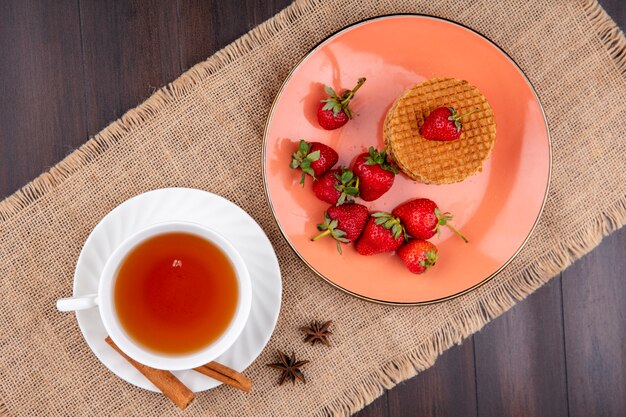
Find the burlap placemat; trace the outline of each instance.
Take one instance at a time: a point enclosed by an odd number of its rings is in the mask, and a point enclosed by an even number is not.
[[[112,375],[89,350],[80,333],[74,315],[55,312],[54,300],[71,294],[73,268],[88,233],[107,212],[126,199],[147,190],[171,186],[197,187],[222,195],[247,210],[267,232],[279,256],[284,279],[284,302],[277,328],[267,348],[247,372],[254,381],[254,391],[248,395],[223,387],[201,394],[187,410],[186,415],[347,415],[363,407],[386,389],[432,365],[442,351],[478,330],[599,243],[603,236],[622,226],[626,218],[624,145],[626,42],[621,32],[594,1],[489,0],[485,1],[380,1],[315,0],[296,3],[161,90],[19,192],[0,203],[0,401],[8,415],[163,415],[180,413],[164,396],[136,388]],[[554,154],[552,185],[544,214],[526,249],[499,276],[477,290],[452,301],[424,307],[404,308],[376,305],[342,294],[311,273],[282,239],[265,200],[261,179],[260,152],[264,123],[276,91],[292,67],[317,42],[346,25],[373,16],[401,12],[424,13],[448,18],[469,26],[495,41],[519,63],[535,86],[544,104],[552,135]],[[275,348],[296,351],[313,362],[305,368],[308,384],[276,387],[277,375],[263,365],[273,359]],[[297,327],[314,317],[335,319],[334,347],[327,349],[303,346]]]

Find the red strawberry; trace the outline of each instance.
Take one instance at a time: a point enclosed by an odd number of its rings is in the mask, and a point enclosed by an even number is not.
[[[345,243],[349,243],[357,239],[363,230],[369,218],[369,212],[366,206],[354,203],[348,203],[338,206],[330,206],[324,214],[325,222],[316,226],[321,233],[310,240],[315,241],[325,236],[329,235],[337,241],[337,249],[340,254],[342,253],[341,247],[339,242]]]
[[[351,90],[344,91],[341,96],[338,96],[334,90],[328,86],[324,86],[325,91],[329,97],[322,100],[318,108],[317,114],[318,118],[318,122],[323,129],[328,130],[333,130],[343,126],[352,118],[352,115],[349,106],[350,101],[354,96],[356,92],[363,84],[367,80],[364,78],[360,78],[356,86]]]
[[[308,142],[301,140],[298,145],[298,151],[292,154],[292,159],[290,167],[295,169],[299,167],[302,171],[300,183],[304,186],[305,176],[307,173],[314,178],[323,174],[332,168],[338,162],[338,155],[336,151],[327,145],[317,142]]]
[[[438,258],[438,250],[436,246],[430,242],[418,239],[413,239],[403,245],[397,250],[397,254],[407,266],[411,273],[420,274],[426,272],[430,267],[434,266]]]
[[[441,213],[435,202],[429,199],[423,198],[417,198],[404,203],[396,207],[391,213],[400,219],[409,235],[416,238],[425,240],[430,238],[436,234],[440,234],[440,227],[445,226],[449,227],[463,239],[467,243],[468,241],[462,233],[458,231],[455,227],[448,223],[453,217],[449,212]]]
[[[355,244],[355,248],[360,255],[371,255],[380,253],[393,251],[400,247],[405,240],[406,236],[403,228],[399,220],[388,213],[382,212],[372,213],[360,237]]]
[[[351,196],[355,197],[359,195],[358,181],[351,170],[342,167],[338,169],[333,169],[327,172],[316,181],[313,182],[313,191],[317,198],[330,204],[342,205]]]
[[[359,155],[352,166],[352,170],[359,179],[359,183],[360,197],[366,201],[372,201],[377,199],[385,193],[392,187],[395,176],[399,171],[386,160],[386,150],[378,152],[375,148],[370,147],[367,153],[363,153]]]
[[[443,141],[450,141],[458,139],[462,132],[462,127],[461,118],[469,115],[478,110],[479,109],[474,109],[467,113],[462,115],[458,114],[457,110],[452,107],[439,107],[432,111],[426,118],[420,130],[421,136],[428,140]]]

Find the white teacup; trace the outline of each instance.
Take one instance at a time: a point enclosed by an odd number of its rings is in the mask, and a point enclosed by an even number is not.
[[[216,359],[232,345],[241,333],[247,321],[251,306],[251,283],[249,273],[243,259],[231,243],[218,233],[201,225],[189,222],[169,222],[153,225],[136,233],[128,238],[116,249],[107,261],[101,275],[97,294],[93,294],[61,299],[57,300],[57,310],[62,311],[74,311],[98,307],[105,328],[112,339],[122,351],[135,360],[150,367],[167,370],[182,370],[195,368]],[[227,328],[218,339],[201,349],[188,354],[169,355],[156,353],[140,345],[129,336],[121,325],[115,309],[114,290],[118,269],[128,253],[140,243],[154,236],[176,232],[193,234],[209,241],[218,247],[232,263],[238,286],[238,296],[235,314]]]

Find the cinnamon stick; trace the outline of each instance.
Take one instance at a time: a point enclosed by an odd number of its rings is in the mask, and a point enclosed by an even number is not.
[[[169,371],[155,369],[137,362],[121,351],[119,347],[113,342],[111,338],[107,336],[105,341],[150,381],[161,390],[161,392],[183,411],[195,398],[195,394],[189,389]]]
[[[193,369],[196,371],[219,381],[223,383],[246,392],[250,392],[252,383],[251,379],[236,371],[224,365],[215,362],[211,362]]]

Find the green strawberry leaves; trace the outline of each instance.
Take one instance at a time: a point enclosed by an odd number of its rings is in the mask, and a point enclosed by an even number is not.
[[[457,130],[457,132],[461,130],[462,126],[462,124],[460,120],[460,117],[458,117],[458,113],[456,109],[452,107],[447,107],[451,114],[448,118],[449,121],[453,121]]]
[[[311,144],[301,139],[298,145],[298,152],[303,154],[307,154],[310,148],[311,148]]]
[[[438,254],[439,253],[434,250],[429,250],[431,251],[427,251],[424,255],[425,259],[419,262],[419,265],[427,269],[435,265],[437,260],[438,260]]]
[[[342,111],[347,115],[349,119],[352,119],[352,115],[349,106],[350,101],[354,96],[356,92],[363,84],[367,80],[361,77],[358,81],[356,86],[351,90],[347,90],[340,96],[330,87],[325,85],[324,89],[327,95],[328,93],[328,98],[320,100],[325,104],[322,109],[325,110],[332,110],[335,117]]]
[[[341,191],[341,194],[336,204],[337,207],[347,201],[350,202],[353,200],[349,197],[359,197],[359,179],[355,176],[353,172],[347,168],[341,167],[341,174],[337,173],[335,177],[338,181],[334,186],[336,190]]]
[[[328,98],[320,100],[325,104],[322,109],[325,110],[332,110],[334,116],[337,116],[339,112],[343,110],[342,106],[341,99],[331,87],[324,85],[324,89],[327,95],[328,93]],[[350,118],[349,112],[345,114]]]
[[[311,163],[318,160],[320,157],[320,151],[318,150],[310,153],[311,144],[303,140],[300,140],[297,152],[292,154],[292,159],[290,163],[290,167],[294,169],[300,168],[302,172],[300,183],[304,186],[306,173],[310,176],[315,179],[315,175],[313,170],[311,167]]]
[[[342,255],[342,251],[340,243],[347,243],[351,242],[346,238],[346,232],[338,228],[338,220],[333,220],[328,216],[327,212],[324,212],[324,222],[317,225],[317,229],[322,232],[310,240],[315,241],[323,237],[330,235],[336,242],[337,251]]]
[[[325,85],[324,84],[324,89],[327,94],[332,98],[336,98],[337,96],[336,92],[330,87]]]
[[[479,110],[478,108],[475,108],[468,112],[464,114],[458,114],[457,110],[455,108],[451,107],[447,107],[451,114],[447,119],[454,122],[457,132],[458,132],[462,129],[462,125],[461,118],[468,116],[473,113]]]
[[[393,165],[388,162],[387,157],[386,150],[384,149],[381,151],[376,150],[374,147],[368,147],[368,156],[365,162],[366,165],[380,165],[382,169],[384,169],[394,174],[398,174],[399,172]]]
[[[350,115],[349,110],[347,112],[343,109],[341,104],[339,99],[334,96],[324,100],[320,100],[326,104],[321,108],[324,110],[331,110],[333,111],[333,115],[336,116],[343,110],[350,119]],[[330,88],[325,86],[325,88]]]
[[[438,220],[438,221],[433,230],[437,232],[438,237],[440,237],[441,231],[441,226],[447,226],[452,230],[466,242],[464,243],[469,243],[468,239],[458,230],[454,226],[448,223],[453,220],[453,216],[451,213],[447,212],[442,213],[438,207],[434,208],[434,212]]]
[[[403,236],[404,242],[408,241],[408,236],[405,229],[400,220],[400,219],[387,212],[377,212],[370,215],[375,219],[374,223],[382,226],[386,229],[390,230],[394,238],[397,239],[401,236]]]

